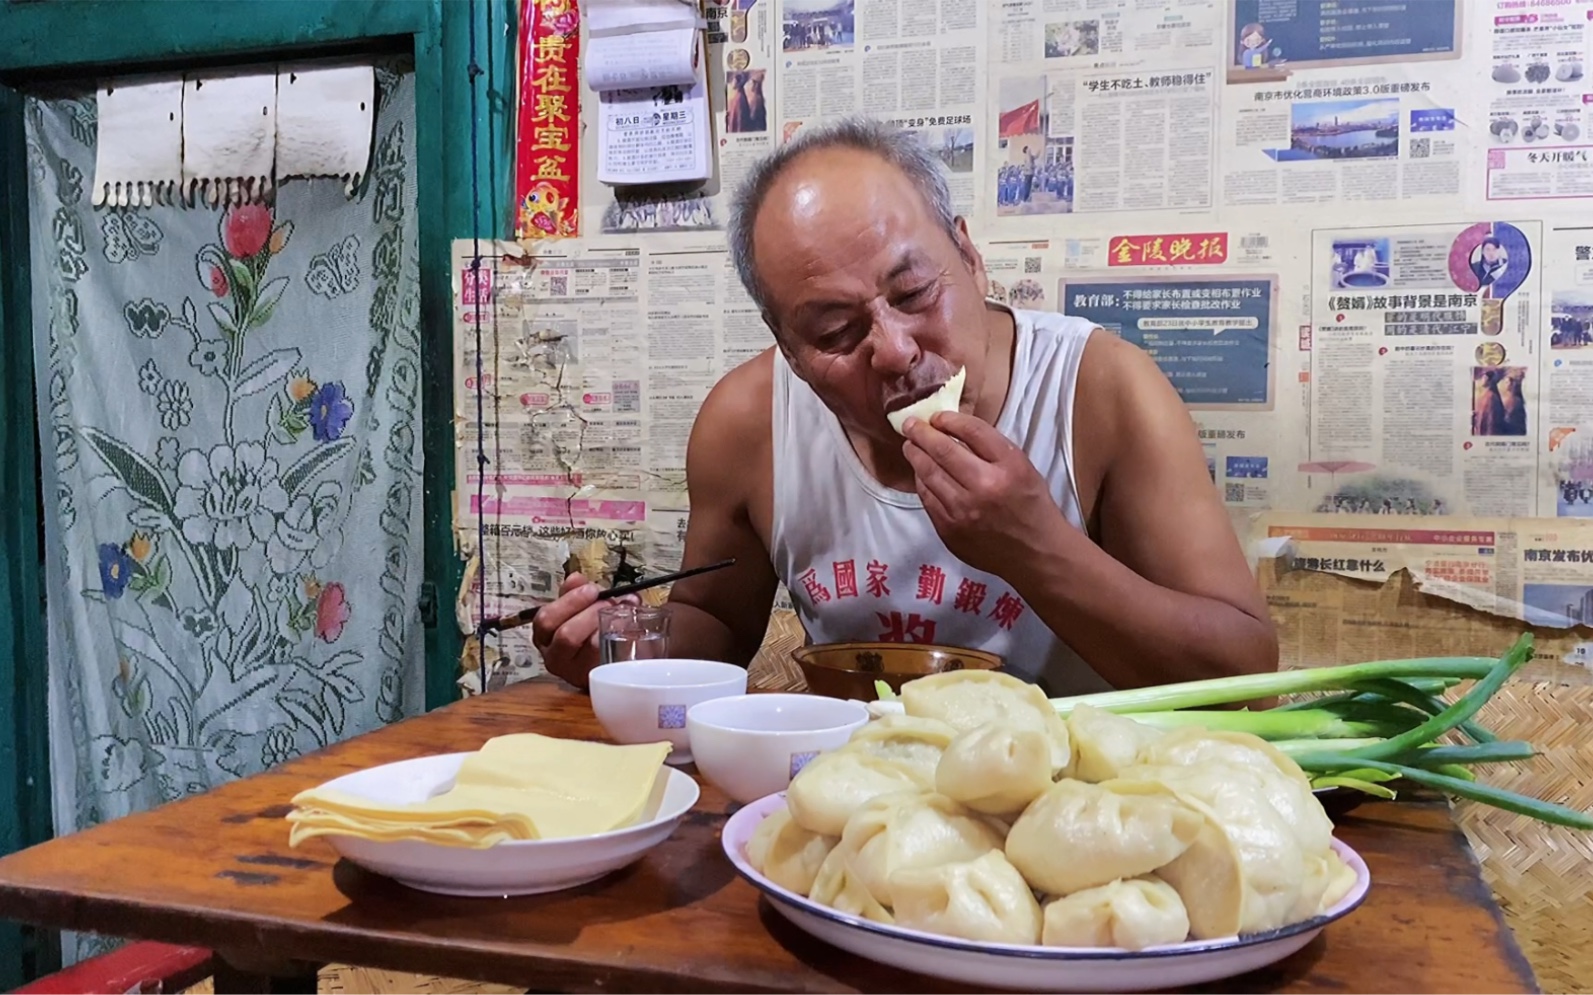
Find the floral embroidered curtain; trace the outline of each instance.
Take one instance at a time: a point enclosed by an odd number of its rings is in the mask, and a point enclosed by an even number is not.
[[[43,473],[54,820],[63,834],[214,786],[423,708],[422,635],[416,607],[422,568],[418,263],[414,199],[412,76],[382,68],[374,156],[366,187],[351,200],[338,179],[284,184],[272,206],[95,209],[88,196],[95,165],[93,96],[31,99],[27,107],[36,372]]]

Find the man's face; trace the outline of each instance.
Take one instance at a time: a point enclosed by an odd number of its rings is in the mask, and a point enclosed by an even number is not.
[[[968,368],[961,410],[972,410],[984,377],[987,278],[979,256],[960,221],[956,241],[940,225],[917,190],[903,174],[876,156],[851,150],[823,150],[800,157],[774,187],[759,214],[753,234],[758,271],[768,294],[768,320],[790,365],[848,428],[879,440],[900,442],[884,415],[930,394],[962,367]]]
[[[1482,256],[1487,262],[1492,263],[1496,261],[1499,255],[1500,251],[1499,247],[1490,243],[1485,243],[1482,247]]]

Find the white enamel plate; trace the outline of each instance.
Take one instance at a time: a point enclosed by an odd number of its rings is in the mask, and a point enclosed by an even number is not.
[[[767,896],[776,911],[805,932],[840,949],[888,966],[977,987],[1050,992],[1130,992],[1179,988],[1235,976],[1275,963],[1305,946],[1330,923],[1350,913],[1362,903],[1371,884],[1365,862],[1350,847],[1335,839],[1333,847],[1356,874],[1356,883],[1341,901],[1322,915],[1269,932],[1220,940],[1187,942],[1132,952],[1120,949],[1048,947],[979,943],[868,921],[835,910],[773,884],[748,864],[745,847],[763,818],[783,804],[784,792],[765,797],[738,810],[727,822],[722,835],[723,849],[739,873]]]
[[[321,837],[349,862],[418,890],[455,896],[490,897],[537,894],[577,887],[633,863],[668,837],[699,798],[698,785],[688,774],[665,767],[656,779],[653,792],[636,824],[586,837],[509,841],[480,849],[442,845],[419,840],[375,841],[353,836],[331,835]],[[391,804],[417,802],[450,789],[467,752],[410,759],[344,775],[322,786]]]

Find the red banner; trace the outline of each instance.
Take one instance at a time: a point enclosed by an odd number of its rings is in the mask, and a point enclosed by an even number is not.
[[[1116,236],[1109,241],[1108,266],[1213,265],[1227,262],[1228,237],[1226,232],[1204,232],[1154,235]]]
[[[579,232],[579,17],[575,0],[522,0],[520,23],[520,86],[516,162],[516,238],[521,240],[576,236]]]

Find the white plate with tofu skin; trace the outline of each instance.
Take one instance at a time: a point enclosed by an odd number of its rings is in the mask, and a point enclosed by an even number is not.
[[[785,803],[781,792],[745,806],[730,817],[722,833],[722,847],[738,873],[766,895],[775,910],[801,930],[840,949],[881,964],[985,990],[991,988],[1041,992],[1134,992],[1173,989],[1229,978],[1273,964],[1304,947],[1329,924],[1349,914],[1364,901],[1371,883],[1366,864],[1352,848],[1335,839],[1332,847],[1356,875],[1355,883],[1341,900],[1321,915],[1264,933],[1211,941],[1193,941],[1133,951],[1109,948],[1026,946],[974,942],[870,921],[840,912],[772,883],[752,867],[746,855],[747,845],[761,821]]]
[[[540,840],[512,840],[484,848],[455,847],[418,840],[377,841],[354,836],[330,835],[322,836],[345,860],[420,891],[463,897],[505,897],[546,893],[581,886],[632,863],[669,837],[700,795],[693,777],[666,766],[660,769],[650,797],[633,825],[589,836]],[[418,758],[379,766],[340,777],[321,785],[388,804],[416,803],[450,789],[461,765],[472,753],[462,752]]]

